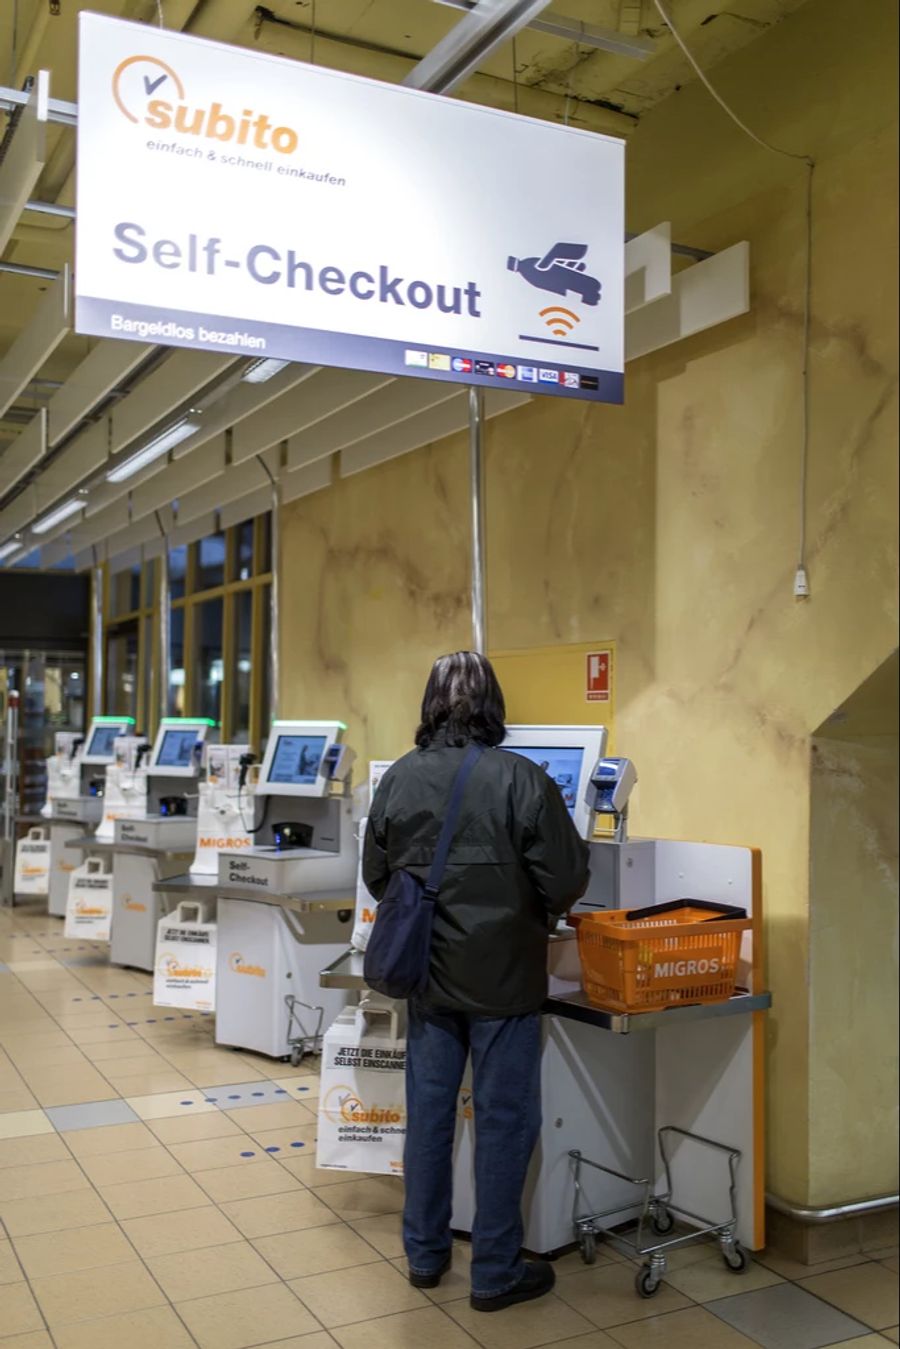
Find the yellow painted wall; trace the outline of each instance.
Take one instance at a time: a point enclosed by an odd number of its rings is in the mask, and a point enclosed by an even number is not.
[[[841,0],[814,0],[714,72],[722,91],[762,133],[816,157],[811,463],[808,489],[811,601],[798,605],[790,593],[797,552],[803,171],[752,146],[693,84],[642,119],[628,150],[629,229],[672,220],[674,238],[712,249],[750,239],[753,298],[751,314],[629,366],[624,409],[542,399],[489,425],[487,441],[489,642],[493,650],[613,639],[617,653],[616,748],[639,764],[633,832],[752,844],[763,848],[770,980],[777,1001],[769,1022],[769,1185],[795,1203],[840,1187],[840,1160],[811,1149],[809,1121],[810,1020],[808,966],[810,735],[895,645],[896,604],[896,113],[893,95],[896,6],[889,0],[870,0],[851,24]],[[466,444],[460,436],[334,485],[285,509],[283,542],[282,713],[345,716],[361,757],[391,757],[409,745],[423,683],[433,655],[469,642]]]
[[[898,1060],[897,1033],[898,744],[896,734],[857,742],[817,738],[814,745],[811,802],[810,979],[810,1201],[820,1205],[897,1192]]]

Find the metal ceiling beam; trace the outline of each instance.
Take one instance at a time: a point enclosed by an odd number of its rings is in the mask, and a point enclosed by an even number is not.
[[[17,106],[8,142],[4,143],[4,156],[0,164],[0,254],[4,250],[44,167],[47,155],[46,131],[48,118],[49,76],[47,72],[41,71],[28,94],[22,95],[22,103]]]
[[[543,17],[532,20],[526,27],[587,47],[592,47],[635,59],[644,60],[655,54],[656,45],[653,39],[593,25],[567,16],[551,13]],[[436,2],[451,8],[471,12],[474,8],[477,0],[436,0]]]
[[[46,112],[46,120],[52,122],[73,127],[77,126],[77,105],[73,103],[48,97]],[[27,104],[29,100],[29,94],[9,87],[0,86],[0,108],[8,111],[12,111]]]
[[[403,81],[404,86],[441,94],[450,93],[461,84],[500,47],[512,39],[548,6],[550,0],[480,0],[432,50],[410,72]]]

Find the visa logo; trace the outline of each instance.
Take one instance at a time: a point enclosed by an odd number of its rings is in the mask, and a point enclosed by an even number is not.
[[[543,383],[549,383],[556,384],[560,382],[559,372],[555,370],[542,367],[539,371],[539,381]]]

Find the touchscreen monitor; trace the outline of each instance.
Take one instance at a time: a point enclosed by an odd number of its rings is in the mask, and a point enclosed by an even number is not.
[[[198,738],[197,728],[174,728],[165,730],[155,763],[156,768],[187,768],[191,766],[192,755]]]
[[[114,741],[123,734],[127,733],[128,727],[118,723],[96,724],[87,747],[86,754],[89,758],[106,759],[112,761],[114,757]]]
[[[584,749],[580,747],[538,746],[522,746],[517,744],[509,747],[510,751],[529,759],[545,771],[557,783],[567,809],[573,815],[578,799],[578,787],[582,769]]]
[[[325,735],[279,734],[271,760],[267,782],[274,784],[299,786],[315,784],[319,775],[321,762],[328,739]]]

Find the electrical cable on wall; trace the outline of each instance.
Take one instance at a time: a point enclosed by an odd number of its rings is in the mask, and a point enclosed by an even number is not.
[[[156,0],[156,6],[158,22],[159,29],[164,29],[163,0]]]
[[[800,497],[800,519],[798,561],[794,581],[794,595],[798,598],[807,598],[810,594],[806,567],[807,525],[806,503],[808,479],[811,306],[812,292],[812,207],[813,177],[816,165],[813,156],[788,151],[764,139],[743,122],[714,87],[696,60],[664,8],[662,0],[653,0],[656,8],[688,62],[708,92],[740,130],[762,148],[774,154],[803,163],[807,169],[805,224],[806,230],[802,354]]]

